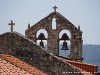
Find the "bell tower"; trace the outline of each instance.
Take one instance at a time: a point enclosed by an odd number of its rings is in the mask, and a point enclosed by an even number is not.
[[[59,44],[60,40],[63,40],[64,41],[62,46],[62,50],[70,50],[70,57],[68,58],[74,60],[78,61],[82,61],[82,47],[83,43],[82,38],[82,32],[79,27],[77,27],[74,25],[68,20],[58,12],[57,12],[56,8],[57,9],[56,5],[55,7],[52,8],[54,8],[54,12],[51,13],[47,16],[41,20],[31,27],[27,27],[29,28],[25,31],[26,37],[27,37],[34,41],[35,43],[37,40],[41,40],[39,45],[44,48],[45,48],[44,45],[44,44],[43,40],[47,40],[47,51],[51,52],[56,55],[59,55]],[[39,38],[36,38],[36,34],[38,30],[41,30],[39,29],[43,29],[47,31],[48,35],[47,39],[46,37],[45,39],[45,34],[43,33],[39,33],[41,34],[37,37]],[[63,36],[60,38],[59,37],[59,33],[63,30],[67,30],[69,31],[71,35],[70,36],[72,37],[68,38],[70,37],[65,33],[61,35]],[[69,49],[67,45],[67,41],[70,41],[70,49]]]

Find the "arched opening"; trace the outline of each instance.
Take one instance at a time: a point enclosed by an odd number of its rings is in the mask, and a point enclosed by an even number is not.
[[[69,50],[62,50],[63,44],[65,41],[63,40],[59,40],[59,56],[61,56],[68,57],[70,54],[70,41],[71,35],[69,31],[67,30],[62,30],[59,34],[59,39],[61,39],[65,33],[68,37],[69,39],[70,40],[66,40],[67,45],[68,49]],[[64,49],[64,48],[63,47],[63,49]]]
[[[52,21],[52,29],[56,29],[56,18],[53,18]]]
[[[42,41],[44,44],[44,48],[47,49],[47,42],[48,34],[46,30],[45,29],[42,29],[38,30],[36,34],[36,38],[38,38],[41,34],[42,33],[46,39],[47,40],[42,40]],[[37,44],[40,45],[41,40],[39,39],[37,39]]]

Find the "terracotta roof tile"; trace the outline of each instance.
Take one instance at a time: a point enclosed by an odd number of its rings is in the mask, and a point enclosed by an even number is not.
[[[14,57],[10,55],[0,54],[0,75],[8,75],[6,74],[11,75],[48,75],[43,72],[39,70],[34,67],[33,67],[30,65],[29,65],[26,63],[17,58]]]
[[[97,65],[85,63],[84,62],[80,62],[71,60],[63,59],[65,58],[60,57],[61,60],[66,62],[69,63],[75,67],[79,70],[87,75],[97,75],[95,73],[96,71],[95,70],[97,67]],[[93,71],[92,69],[92,73],[90,68],[91,66],[93,70],[94,69]],[[88,69],[86,69],[87,66]],[[83,66],[84,66],[84,67],[83,68]]]
[[[27,73],[29,75],[34,75],[32,74],[27,71],[26,70],[24,74],[23,71],[24,70],[22,70],[9,62],[8,62],[5,60],[1,58],[0,59],[0,75],[15,75],[13,74],[18,75],[18,74],[21,75],[23,74],[26,75],[25,73]],[[17,69],[17,70],[16,71],[16,69]]]

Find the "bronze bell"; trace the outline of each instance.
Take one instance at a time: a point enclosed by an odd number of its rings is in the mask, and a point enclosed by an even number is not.
[[[37,39],[38,40],[46,40],[45,35],[42,33],[40,33]]]
[[[42,33],[40,33],[37,39],[37,40],[41,40],[40,42],[40,46],[44,48],[46,48],[44,46],[44,42],[42,40],[46,40],[45,35]]]
[[[61,50],[69,50],[67,44],[66,40],[65,42],[64,40],[63,45]]]
[[[44,48],[46,47],[44,47],[44,43],[41,39],[40,44],[40,46]]]
[[[64,33],[61,38],[60,40],[70,40],[66,33]]]

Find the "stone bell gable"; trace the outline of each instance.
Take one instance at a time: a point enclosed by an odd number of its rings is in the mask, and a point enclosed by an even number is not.
[[[59,40],[60,42],[59,33],[63,30],[68,30],[70,33],[70,37],[71,35],[69,42],[70,40],[70,58],[73,59],[78,60],[82,60],[82,43],[83,45],[82,41],[83,43],[82,38],[82,31],[81,31],[79,26],[78,28],[74,25],[68,20],[58,12],[53,12],[51,13],[40,21],[36,23],[36,24],[31,27],[27,27],[29,28],[25,31],[26,37],[27,37],[34,41],[35,42],[37,41],[36,37],[37,31],[41,29],[45,29],[47,31],[48,35],[46,39],[47,39],[47,50],[54,53],[54,54],[59,55]],[[52,24],[53,19],[55,19],[56,25],[55,29],[52,28],[53,25]]]

